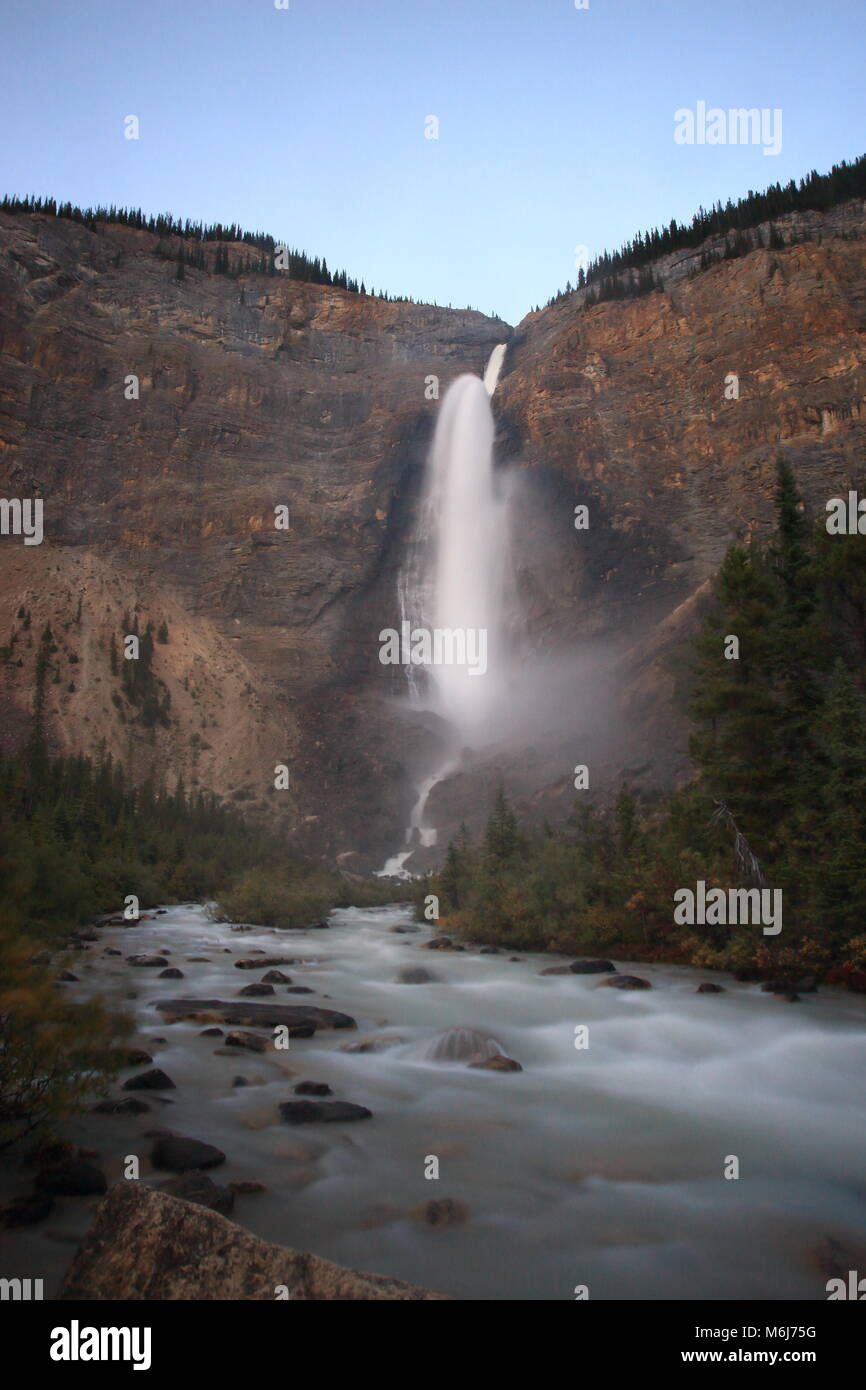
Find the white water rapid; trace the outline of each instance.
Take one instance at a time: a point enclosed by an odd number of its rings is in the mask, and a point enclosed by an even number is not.
[[[110,1181],[122,1179],[126,1154],[141,1156],[141,1181],[155,1184],[147,1132],[161,1125],[220,1147],[227,1162],[209,1173],[215,1182],[258,1179],[266,1190],[237,1200],[232,1218],[261,1237],[362,1269],[391,1274],[465,1299],[573,1301],[579,1283],[596,1299],[826,1300],[826,1259],[833,1248],[844,1270],[856,1268],[866,1246],[864,1080],[866,997],[826,987],[794,1004],[719,974],[725,993],[698,995],[699,972],[680,967],[615,964],[649,979],[653,988],[634,993],[598,987],[598,976],[542,976],[556,956],[428,952],[429,931],[396,907],[334,912],[328,931],[280,932],[210,923],[201,907],[175,907],[133,929],[106,928],[73,967],[81,982],[66,986],[78,1000],[106,989],[136,1017],[129,1046],[143,1047],[177,1085],[170,1093],[142,1092],[151,1108],[141,1116],[84,1114],[70,1124],[68,1138],[95,1151]],[[350,1013],[359,1028],[292,1040],[289,1052],[231,1050],[196,1021],[169,1023],[153,1004],[169,996],[238,1001],[238,989],[267,970],[238,970],[234,962],[257,952],[294,958],[281,968],[312,993],[297,996],[278,984],[275,1004],[308,1003]],[[45,1278],[45,1298],[51,1298],[93,1213],[89,1202],[63,1198],[45,1223],[4,1233],[1,1273]],[[373,1119],[292,1128],[281,1122],[279,1108],[303,1079],[330,1084],[334,1099],[365,1105]],[[514,1074],[474,1069],[452,1057],[448,1028],[479,1029],[524,1067]],[[465,1224],[433,1229],[411,1213],[431,1199],[451,1199],[469,1209]],[[165,953],[185,973],[182,981],[159,979],[159,970],[138,968],[105,950]],[[740,1180],[725,1180],[726,1155],[740,1156]],[[343,1050],[384,1034],[383,1051]],[[426,1155],[439,1157],[439,1181],[425,1180]],[[577,1023],[589,1025],[590,1046],[575,1050]],[[433,977],[428,983],[401,983],[419,965]],[[12,1170],[3,1196],[22,1190],[23,1174]]]

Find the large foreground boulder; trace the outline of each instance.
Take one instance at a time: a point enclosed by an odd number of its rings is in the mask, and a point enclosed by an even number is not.
[[[439,1300],[447,1297],[388,1277],[352,1271],[321,1258],[260,1240],[217,1213],[134,1182],[120,1182],[112,1188],[97,1209],[96,1219],[68,1270],[58,1298],[69,1301],[153,1301],[170,1300],[203,1301],[275,1300],[277,1288],[285,1288],[291,1301]]]

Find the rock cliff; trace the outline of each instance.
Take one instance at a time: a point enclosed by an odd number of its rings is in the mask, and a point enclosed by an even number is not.
[[[51,623],[49,725],[57,747],[93,749],[103,743],[139,777],[150,764],[280,817],[302,847],[356,867],[372,867],[399,844],[419,770],[431,765],[436,720],[408,720],[399,705],[399,673],[378,663],[378,631],[400,620],[395,589],[437,406],[427,387],[436,376],[440,394],[460,371],[481,372],[495,343],[510,344],[495,400],[498,454],[515,490],[514,566],[526,663],[555,662],[567,669],[557,714],[505,747],[489,749],[434,792],[431,806],[445,831],[479,812],[500,773],[530,813],[558,815],[571,807],[571,767],[595,759],[602,791],[626,771],[634,780],[660,784],[685,771],[681,642],[695,624],[705,587],[730,541],[766,528],[771,518],[774,460],[783,451],[815,508],[863,476],[866,387],[866,213],[858,202],[778,221],[787,243],[698,270],[700,247],[660,264],[665,291],[584,309],[578,294],[530,316],[515,330],[479,314],[394,302],[267,276],[227,277],[187,267],[182,281],[149,234],[114,225],[96,230],[42,215],[0,215],[0,484],[3,496],[44,498],[44,544],[1,537],[0,634],[4,647],[2,726],[9,742],[26,727],[39,634]],[[155,643],[153,671],[170,695],[170,724],[145,728],[124,701],[110,650],[135,615],[169,637]],[[273,767],[283,761],[292,770],[289,792],[273,791]],[[589,508],[588,529],[574,530],[574,507]],[[289,530],[273,525],[278,506],[289,507]]]

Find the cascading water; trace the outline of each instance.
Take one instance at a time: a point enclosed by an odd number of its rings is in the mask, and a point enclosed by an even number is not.
[[[472,655],[464,661],[409,662],[405,668],[410,700],[418,708],[430,708],[444,719],[453,733],[453,746],[444,762],[421,783],[406,836],[406,848],[388,860],[381,873],[406,876],[405,864],[416,843],[435,844],[436,829],[424,825],[424,812],[431,788],[456,767],[460,748],[489,740],[496,702],[501,694],[505,661],[504,588],[508,535],[505,499],[497,486],[493,457],[494,423],[490,401],[507,351],[504,343],[493,349],[483,379],[467,373],[454,380],[443,399],[435,432],[417,530],[398,583],[402,624],[411,630],[451,635],[448,640]]]

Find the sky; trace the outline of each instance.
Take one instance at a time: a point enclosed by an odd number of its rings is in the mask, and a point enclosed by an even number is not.
[[[568,0],[0,0],[0,192],[45,194],[82,205],[112,203],[265,231],[378,289],[499,315],[513,324],[575,277],[580,258],[615,249],[637,231],[690,217],[695,210],[866,152],[866,2],[860,0],[591,0],[581,9]],[[781,150],[767,155],[762,144],[677,144],[675,111],[696,110],[700,101],[709,108],[781,111]],[[125,139],[125,117],[138,116],[139,139]]]

